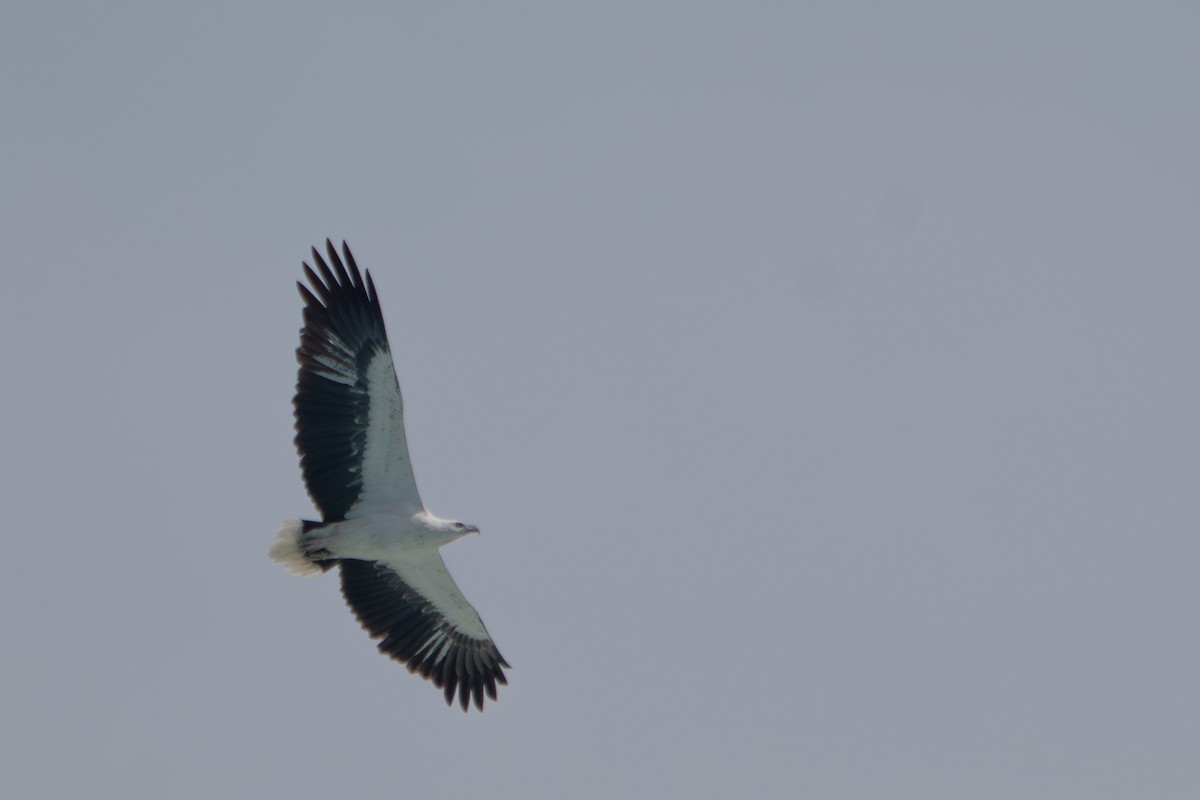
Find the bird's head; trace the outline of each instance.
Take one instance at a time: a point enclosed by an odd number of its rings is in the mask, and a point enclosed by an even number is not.
[[[480,530],[477,526],[465,524],[465,523],[455,521],[455,522],[450,523],[450,530],[461,535],[474,534],[479,534]]]
[[[426,528],[440,538],[444,538],[444,542],[448,542],[469,534],[479,534],[479,529],[475,526],[466,524],[458,521],[440,518],[423,510],[412,517],[415,523]]]

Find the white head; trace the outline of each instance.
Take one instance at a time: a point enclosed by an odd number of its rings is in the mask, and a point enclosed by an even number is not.
[[[451,529],[460,535],[475,534],[479,534],[480,532],[478,527],[473,525],[469,525],[461,522],[455,521],[450,524]]]
[[[469,534],[476,534],[480,532],[478,527],[453,520],[443,519],[426,512],[417,513],[414,518],[431,531],[438,533],[445,537],[448,542]]]

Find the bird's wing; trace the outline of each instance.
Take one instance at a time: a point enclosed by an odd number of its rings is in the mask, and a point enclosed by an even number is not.
[[[389,506],[416,512],[422,508],[411,465],[404,431],[402,399],[391,356],[378,297],[369,273],[363,278],[347,245],[343,242],[344,263],[327,238],[328,263],[313,249],[314,268],[303,264],[312,291],[302,283],[297,284],[305,304],[300,345],[296,352],[300,366],[295,399],[296,443],[308,492],[326,521],[337,521],[368,506]]]
[[[482,711],[485,691],[492,700],[496,699],[496,683],[507,684],[503,668],[509,666],[496,647],[477,612],[462,595],[437,551],[432,550],[422,555],[394,562],[343,560],[340,565],[343,595],[360,622],[373,638],[382,639],[377,646],[381,651],[442,688],[447,704],[452,704],[457,691],[464,712],[473,696],[475,706]]]

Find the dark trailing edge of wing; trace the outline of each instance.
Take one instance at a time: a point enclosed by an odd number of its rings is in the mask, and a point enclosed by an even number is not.
[[[370,273],[361,274],[347,245],[343,242],[344,263],[330,240],[326,240],[328,264],[313,247],[314,268],[303,264],[311,289],[300,282],[297,286],[305,304],[300,345],[296,352],[300,367],[294,404],[296,421],[295,443],[300,455],[304,479],[310,495],[326,522],[342,520],[352,507],[362,489],[361,462],[366,443],[366,421],[370,403],[365,372],[374,357],[390,355],[381,309]],[[334,380],[329,373],[339,373],[343,380]]]
[[[393,659],[406,664],[410,672],[430,680],[443,691],[447,704],[452,706],[456,692],[462,709],[466,711],[472,698],[477,709],[483,710],[485,692],[490,699],[497,700],[496,684],[508,684],[502,668],[509,666],[490,639],[480,640],[466,636],[450,626],[442,614],[402,580],[395,572],[370,561],[342,560],[341,565],[342,593],[358,620],[374,639],[382,639],[377,648]],[[437,657],[446,638],[453,642],[443,658]]]

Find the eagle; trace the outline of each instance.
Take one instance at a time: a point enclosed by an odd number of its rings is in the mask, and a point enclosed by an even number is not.
[[[498,684],[508,684],[503,669],[509,666],[497,648],[475,608],[464,597],[446,567],[438,549],[463,536],[480,533],[476,526],[435,516],[425,508],[418,493],[405,436],[402,401],[379,300],[369,271],[361,272],[344,240],[341,257],[327,238],[328,261],[312,248],[313,266],[302,264],[309,285],[296,283],[305,306],[296,357],[300,365],[294,401],[295,441],[307,490],[322,519],[288,520],[270,547],[269,556],[294,574],[309,577],[339,567],[343,597],[363,627],[378,643],[379,650],[442,689],[448,706],[457,698],[465,713],[471,701],[482,712],[485,694],[495,701]]]

